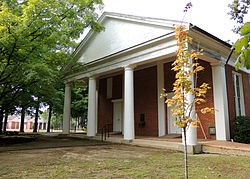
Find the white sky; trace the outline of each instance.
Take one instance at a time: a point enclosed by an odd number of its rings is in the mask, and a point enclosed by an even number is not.
[[[228,4],[233,0],[103,0],[104,4],[104,7],[103,11],[117,12],[122,13],[142,16],[163,18],[173,20],[177,20],[182,21],[184,14],[183,10],[187,3],[191,1],[193,6],[191,9],[189,9],[185,17],[184,21],[190,22],[208,32],[212,34],[225,41],[229,40],[233,41],[237,40],[238,36],[233,33],[231,29],[234,27],[234,23],[227,14],[229,11]],[[248,14],[246,19],[250,20],[250,14]]]

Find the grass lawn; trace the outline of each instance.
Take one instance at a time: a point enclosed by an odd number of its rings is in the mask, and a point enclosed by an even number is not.
[[[0,152],[0,178],[74,178],[156,178],[183,178],[184,174],[183,167],[183,154],[178,152],[167,150],[139,147],[124,145],[117,145],[109,144],[107,145],[86,146],[68,147],[48,148],[44,149],[22,150]],[[189,178],[209,178],[213,179],[218,178],[247,179],[250,175],[250,158],[242,156],[234,156],[207,154],[203,154],[199,155],[189,156]]]

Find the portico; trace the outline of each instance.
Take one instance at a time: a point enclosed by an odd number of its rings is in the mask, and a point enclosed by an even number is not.
[[[87,136],[91,137],[96,135],[106,125],[110,125],[113,132],[119,132],[123,135],[123,139],[129,141],[133,140],[138,136],[150,136],[159,137],[170,134],[181,134],[181,130],[171,124],[176,120],[171,117],[171,109],[165,105],[165,100],[160,97],[165,87],[167,93],[171,96],[175,74],[171,69],[171,65],[176,56],[176,43],[172,24],[177,24],[180,22],[151,18],[146,18],[114,13],[104,13],[100,18],[100,22],[104,25],[105,31],[98,33],[90,31],[78,47],[74,54],[74,59],[85,64],[86,68],[83,72],[70,76],[66,79],[64,112],[63,123],[63,133],[69,133],[70,105],[70,82],[77,80],[84,80],[88,82],[89,89],[88,110]],[[222,65],[216,63],[223,64],[225,59],[218,55],[218,51],[225,52],[231,49],[220,41],[196,27],[186,24],[190,35],[193,39],[193,44],[189,47],[194,49],[203,48],[206,53],[199,57],[200,63],[207,69],[198,76],[198,83],[204,82],[208,83],[212,89],[208,92],[206,105],[218,109],[214,115],[204,115],[199,112],[200,106],[195,106],[195,111],[201,121],[201,125],[198,129],[190,128],[187,132],[187,141],[188,145],[193,146],[197,145],[197,138],[208,138],[220,140],[230,140],[229,127],[227,94],[222,92],[226,89],[226,72]],[[216,134],[209,134],[209,126],[215,126],[216,130]],[[193,97],[186,93],[189,97],[188,99],[192,101]]]

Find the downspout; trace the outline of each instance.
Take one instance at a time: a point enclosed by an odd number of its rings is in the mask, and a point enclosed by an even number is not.
[[[226,66],[227,65],[230,59],[235,48],[231,48],[231,50],[226,62]]]

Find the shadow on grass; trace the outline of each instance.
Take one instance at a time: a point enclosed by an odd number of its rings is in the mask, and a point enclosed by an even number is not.
[[[88,146],[102,145],[106,145],[111,144],[108,142],[102,142],[97,140],[93,140],[84,138],[80,138],[72,137],[64,135],[52,136],[48,136],[37,134],[22,134],[20,135],[0,135],[0,152],[13,151],[22,150],[43,149],[56,148],[67,147]]]

